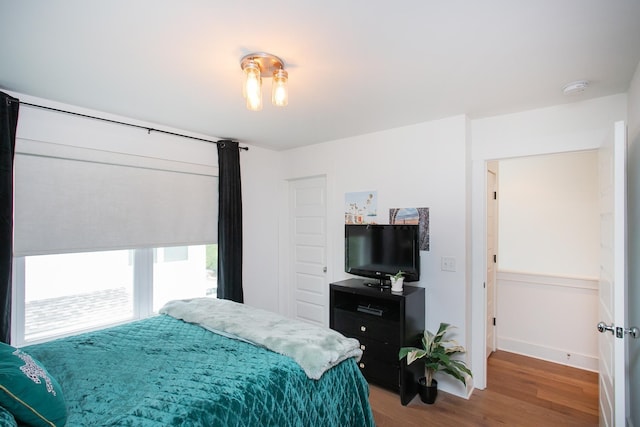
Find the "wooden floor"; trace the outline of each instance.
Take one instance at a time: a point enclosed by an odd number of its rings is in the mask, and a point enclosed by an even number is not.
[[[488,387],[484,390],[475,390],[469,400],[439,391],[437,401],[432,405],[423,404],[417,395],[405,408],[400,403],[398,394],[370,385],[370,400],[377,427],[404,426],[524,426],[598,426],[598,374],[498,350],[488,359]]]

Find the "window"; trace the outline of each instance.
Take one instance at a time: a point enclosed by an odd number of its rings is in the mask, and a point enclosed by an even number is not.
[[[198,297],[215,297],[217,293],[217,244],[205,245],[63,254],[16,257],[14,265],[14,344],[20,345],[35,342],[86,330],[94,329],[153,315],[169,300]]]
[[[191,246],[164,248],[158,251],[153,268],[153,311],[157,312],[169,300],[208,296],[216,297],[217,292],[217,277],[215,273],[217,266],[212,270],[208,270],[207,259],[207,250],[215,251],[217,260],[217,245],[198,246]]]
[[[209,295],[216,295],[215,269],[207,271],[208,251],[217,251],[217,229],[218,170],[216,144],[205,144],[166,134],[147,132],[80,117],[35,110],[25,116],[16,143],[14,167],[14,270],[12,336],[17,346],[83,330],[98,328],[151,315],[169,299]]]
[[[164,262],[183,261],[187,261],[188,259],[189,248],[186,246],[181,246],[179,247],[170,247],[164,248]]]
[[[65,334],[81,326],[86,329],[133,318],[133,265],[129,263],[129,251],[102,252],[33,256],[24,258],[24,288],[25,292],[24,305],[24,341],[37,340],[48,336]]]

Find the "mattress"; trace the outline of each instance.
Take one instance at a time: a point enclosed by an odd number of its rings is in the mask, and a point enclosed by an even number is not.
[[[368,387],[353,358],[347,359],[324,373],[319,380],[309,379],[301,367],[290,358],[244,341],[226,337],[166,315],[157,316],[111,328],[26,347],[22,349],[38,359],[58,382],[63,390],[68,409],[68,426],[358,426],[373,426],[374,422],[368,400]]]

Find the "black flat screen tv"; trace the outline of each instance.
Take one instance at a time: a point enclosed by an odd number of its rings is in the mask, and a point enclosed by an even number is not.
[[[378,279],[377,284],[383,286],[388,285],[389,275],[394,275],[400,270],[405,273],[405,281],[409,282],[420,280],[419,225],[361,225],[345,224],[345,272],[362,277]]]

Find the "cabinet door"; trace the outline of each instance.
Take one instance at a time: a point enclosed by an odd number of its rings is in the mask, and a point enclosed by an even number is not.
[[[398,364],[399,358],[398,360],[399,346],[385,343],[369,337],[357,337],[364,355],[392,364]]]
[[[334,328],[349,336],[361,337],[365,337],[398,347],[400,346],[400,326],[399,322],[375,318],[370,315],[355,313],[343,310],[334,309]]]
[[[359,363],[359,366],[363,374],[367,380],[394,391],[398,392],[400,388],[400,367],[399,363],[391,364],[390,363],[373,358],[363,356]]]

